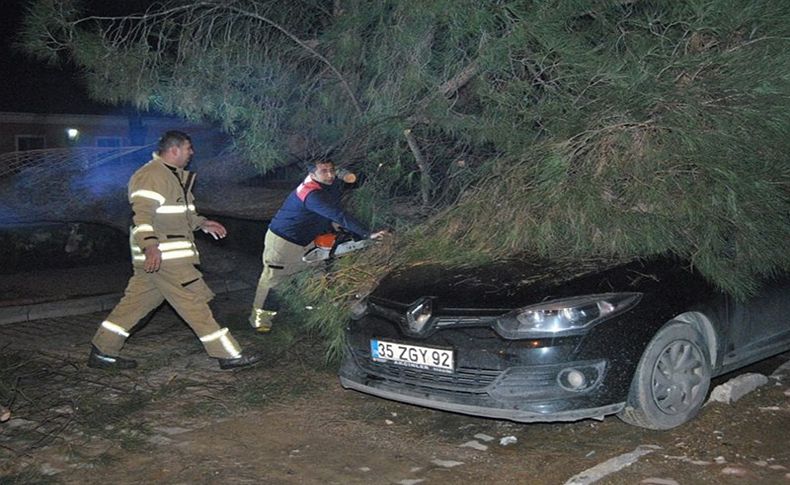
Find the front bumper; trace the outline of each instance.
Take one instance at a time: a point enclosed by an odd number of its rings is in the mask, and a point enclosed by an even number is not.
[[[614,338],[608,332],[534,340],[512,340],[503,338],[484,322],[466,322],[441,328],[424,338],[406,336],[400,325],[378,314],[370,314],[359,320],[350,322],[348,330],[345,357],[339,371],[340,381],[344,387],[389,399],[447,411],[524,422],[574,421],[588,418],[601,419],[606,415],[620,412],[624,407],[633,373],[634,347]],[[455,349],[454,368],[452,372],[410,367],[372,358],[370,343],[372,339],[443,349]]]
[[[351,389],[383,398],[440,410],[491,418],[512,420],[518,422],[568,422],[591,418],[601,420],[607,415],[620,412],[625,406],[624,402],[617,403],[599,407],[580,409],[573,409],[541,412],[514,408],[504,408],[501,403],[488,399],[480,398],[474,404],[455,401],[449,396],[435,392],[429,393],[419,393],[412,390],[402,389],[392,390],[383,382],[371,382],[364,384],[355,381],[341,375],[340,382],[344,388]]]
[[[431,408],[479,416],[525,422],[575,421],[588,418],[599,419],[622,410],[625,404],[602,390],[609,388],[605,382],[607,362],[603,360],[513,367],[497,371],[474,369],[457,369],[452,375],[373,362],[349,348],[339,373],[341,385],[346,388],[393,400]],[[563,388],[558,377],[567,368],[583,369],[595,376],[583,390],[573,391]]]

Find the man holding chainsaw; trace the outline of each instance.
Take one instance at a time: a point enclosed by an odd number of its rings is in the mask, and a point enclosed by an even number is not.
[[[314,240],[318,235],[331,232],[334,227],[340,227],[361,239],[381,239],[387,231],[371,232],[342,208],[341,201],[342,192],[345,185],[354,183],[356,178],[353,174],[346,172],[342,179],[338,181],[334,163],[330,160],[322,160],[310,165],[307,177],[286,199],[282,206],[271,221],[265,236],[263,256],[263,269],[258,284],[249,321],[258,332],[267,332],[271,330],[272,321],[277,309],[271,297],[271,290],[297,273],[307,268],[308,263],[303,260],[303,256],[315,247]]]

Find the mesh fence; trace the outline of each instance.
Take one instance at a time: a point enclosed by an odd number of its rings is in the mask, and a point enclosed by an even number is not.
[[[0,180],[19,174],[24,174],[37,178],[37,184],[54,183],[58,173],[65,170],[70,171],[76,169],[87,170],[96,166],[124,158],[142,151],[150,151],[153,145],[141,146],[103,148],[87,147],[32,150],[0,154]]]
[[[118,211],[126,212],[125,184],[133,171],[149,159],[154,145],[141,146],[103,148],[85,147],[46,149],[0,154],[0,223],[16,223],[71,220],[96,221],[118,221]],[[116,208],[115,199],[123,205]]]
[[[132,174],[150,159],[155,145],[113,148],[66,148],[35,150],[0,154],[0,224],[52,222],[87,222],[105,224],[127,231],[131,213],[126,192],[126,186]],[[301,180],[302,172],[286,182],[274,177],[274,181],[265,183],[251,163],[235,156],[224,154],[209,158],[199,158],[188,167],[198,174],[195,192],[198,199],[198,210],[205,215],[221,215],[265,221],[272,217],[289,192]]]

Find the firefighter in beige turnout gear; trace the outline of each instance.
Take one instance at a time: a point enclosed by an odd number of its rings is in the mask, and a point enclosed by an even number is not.
[[[88,366],[100,368],[131,368],[136,366],[136,361],[118,356],[131,331],[143,317],[167,300],[198,336],[209,356],[218,359],[221,368],[226,369],[244,366],[257,362],[261,357],[251,354],[242,354],[242,350],[227,328],[223,328],[215,321],[208,303],[214,296],[195,265],[199,264],[199,256],[194,240],[193,231],[200,229],[218,239],[226,236],[227,230],[219,223],[196,214],[192,189],[195,175],[184,169],[193,154],[191,140],[187,134],[172,130],[163,135],[153,159],[134,173],[128,185],[129,199],[134,213],[130,241],[134,272],[128,283],[124,296],[95,333]]]

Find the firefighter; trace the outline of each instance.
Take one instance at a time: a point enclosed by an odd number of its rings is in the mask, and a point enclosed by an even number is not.
[[[282,206],[270,222],[265,236],[262,260],[263,268],[257,287],[249,322],[258,332],[269,332],[272,327],[272,320],[277,312],[277,306],[270,291],[297,273],[307,268],[308,264],[301,258],[314,247],[313,240],[320,234],[331,232],[336,225],[362,239],[381,239],[387,231],[371,232],[342,208],[341,199],[343,189],[356,181],[355,175],[346,171],[339,182],[332,160],[322,160],[310,165],[305,179],[286,199]]]
[[[129,181],[128,193],[133,212],[133,225],[130,232],[130,241],[134,272],[128,284],[123,298],[99,327],[93,339],[88,365],[95,368],[116,368],[125,369],[137,367],[136,361],[118,356],[135,325],[146,315],[166,300],[188,324],[199,338],[209,356],[218,359],[220,369],[230,369],[250,365],[260,360],[260,356],[243,352],[227,328],[222,327],[215,321],[208,303],[214,296],[197,268],[199,257],[192,232],[199,229],[217,239],[227,236],[225,226],[196,214],[192,189],[195,174],[184,169],[194,155],[191,140],[187,134],[179,131],[168,131],[161,138],[152,160],[136,171]]]

